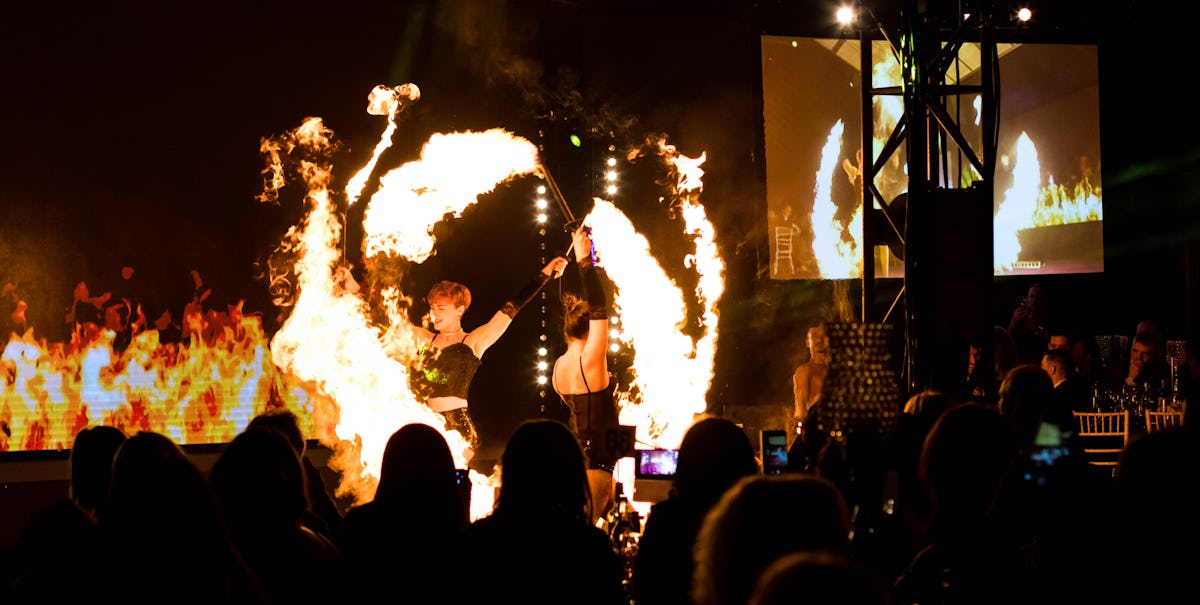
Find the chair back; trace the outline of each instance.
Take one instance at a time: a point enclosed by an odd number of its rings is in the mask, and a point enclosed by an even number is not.
[[[1145,422],[1147,432],[1152,432],[1174,426],[1182,425],[1183,421],[1183,412],[1177,411],[1159,411],[1145,410]]]
[[[1079,424],[1078,436],[1085,456],[1091,465],[1116,467],[1121,453],[1129,440],[1129,410],[1117,412],[1073,412]]]

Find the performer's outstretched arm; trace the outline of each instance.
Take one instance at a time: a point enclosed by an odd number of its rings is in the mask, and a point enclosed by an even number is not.
[[[481,358],[485,351],[501,337],[517,314],[552,278],[560,276],[569,262],[563,257],[557,257],[552,260],[532,279],[523,286],[489,321],[472,331],[466,338],[466,342],[474,351],[477,357]]]
[[[604,286],[605,278],[604,269],[597,262],[589,233],[585,227],[580,227],[573,234],[576,263],[580,270],[583,299],[588,303],[589,315],[589,329],[583,352],[583,363],[596,373],[603,375],[607,374],[608,308]]]

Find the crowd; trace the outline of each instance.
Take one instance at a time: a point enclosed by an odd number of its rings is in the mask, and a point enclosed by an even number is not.
[[[793,442],[794,462],[783,475],[766,475],[746,429],[719,416],[699,415],[682,439],[671,494],[648,509],[629,576],[608,536],[591,518],[587,454],[576,433],[557,419],[528,419],[511,434],[501,456],[495,505],[489,515],[469,520],[470,484],[462,485],[443,433],[425,424],[402,425],[387,442],[374,499],[341,512],[307,456],[296,416],[280,408],[260,414],[222,450],[208,474],[165,435],[94,425],[77,434],[70,456],[70,489],[61,502],[33,517],[21,531],[4,601],[9,604],[99,598],[119,602],[276,603],[340,597],[418,603],[480,602],[739,605],[808,602],[900,605],[939,603],[1172,602],[1190,594],[1197,524],[1187,497],[1198,478],[1200,444],[1190,415],[1182,426],[1138,436],[1129,443],[1115,472],[1070,451],[1048,466],[1037,462],[1038,434],[1057,422],[1050,373],[1035,364],[1021,364],[1005,372],[994,401],[961,400],[949,393],[926,391],[911,396],[892,435],[814,436],[819,427]],[[885,477],[883,489],[863,489],[856,483]]]
[[[76,434],[70,453],[70,482],[62,501],[32,517],[20,534],[0,595],[5,604],[97,599],[121,602],[268,603],[379,598],[408,603],[516,602],[630,605],[772,605],[801,602],[907,605],[930,604],[1172,602],[1195,598],[1189,573],[1197,566],[1192,545],[1200,532],[1188,497],[1200,476],[1200,447],[1192,412],[1179,427],[1134,434],[1114,468],[1091,465],[1081,448],[1072,411],[1126,404],[1153,391],[1158,400],[1137,399],[1138,406],[1180,404],[1200,374],[1191,355],[1170,373],[1162,333],[1152,321],[1138,324],[1126,355],[1103,355],[1094,338],[1066,331],[1043,316],[1034,290],[1005,326],[997,326],[991,343],[974,342],[964,354],[965,376],[948,389],[928,389],[906,396],[894,431],[887,434],[830,431],[821,420],[822,332],[810,330],[808,346],[818,352],[798,380],[797,415],[804,414],[782,475],[767,475],[747,429],[720,415],[697,415],[680,444],[670,495],[649,507],[630,564],[598,522],[595,471],[605,469],[578,423],[544,418],[526,420],[509,435],[498,464],[499,483],[490,515],[470,520],[471,483],[463,480],[441,431],[426,424],[399,426],[386,444],[374,498],[342,511],[307,455],[300,420],[283,408],[264,411],[222,449],[210,472],[203,472],[181,447],[162,433],[90,425]],[[579,368],[585,401],[607,385],[589,385],[584,369],[587,331],[581,331],[565,369]],[[76,308],[105,309],[81,287]],[[580,312],[578,322],[604,324],[605,316]],[[199,276],[195,276],[197,306],[208,296]],[[1044,441],[1049,432],[1058,446],[1048,459]]]

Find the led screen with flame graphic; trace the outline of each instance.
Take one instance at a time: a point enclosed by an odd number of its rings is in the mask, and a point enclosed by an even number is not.
[[[356,502],[372,497],[386,440],[402,425],[419,421],[443,431],[459,468],[467,467],[468,445],[458,432],[445,429],[444,418],[416,400],[407,378],[418,347],[406,308],[411,298],[396,286],[385,286],[380,295],[389,320],[386,328],[374,322],[363,292],[346,269],[339,245],[345,223],[337,202],[366,204],[363,216],[364,249],[369,256],[390,256],[418,264],[435,253],[434,225],[463,217],[464,211],[500,183],[535,175],[540,164],[536,147],[526,139],[497,128],[481,132],[436,133],[424,143],[419,159],[383,171],[376,190],[364,198],[363,184],[390,143],[399,110],[420,97],[415,84],[373,90],[367,111],[387,118],[373,155],[342,191],[334,190],[333,133],[320,118],[308,118],[292,131],[262,141],[265,187],[258,201],[277,203],[281,187],[303,188],[304,216],[279,245],[293,259],[294,291],[287,318],[271,338],[264,334],[258,317],[200,311],[185,318],[193,335],[185,346],[159,345],[156,331],[144,332],[120,355],[112,351],[113,332],[102,330],[77,342],[53,346],[28,335],[10,340],[3,353],[3,367],[10,379],[0,383],[1,450],[66,449],[82,426],[101,424],[161,432],[184,445],[229,442],[252,417],[273,406],[296,410],[308,435],[333,449],[330,467],[341,472],[338,495]],[[670,201],[694,250],[678,262],[697,275],[695,292],[683,293],[649,251],[646,240],[613,202],[597,199],[583,223],[592,227],[597,250],[614,285],[614,305],[623,329],[618,337],[628,351],[630,380],[618,390],[622,423],[636,426],[640,447],[677,447],[687,426],[704,410],[712,378],[717,334],[717,304],[724,291],[724,264],[717,251],[714,230],[699,202],[704,156],[691,159],[660,140],[649,154],[661,160],[675,180]],[[488,512],[496,478],[471,471],[473,518]],[[689,299],[701,303],[700,334],[684,335]]]
[[[994,187],[994,273],[999,275],[1103,272],[1103,256],[1097,49],[1091,45],[999,44],[999,130]],[[861,133],[861,85],[859,41],[851,40],[762,36],[764,117],[767,171],[768,234],[771,248],[770,274],[773,279],[841,279],[862,277]],[[900,95],[874,95],[872,146],[877,155],[905,110]],[[948,110],[977,154],[982,147],[978,95],[948,96]],[[907,160],[902,144],[877,173],[875,185],[885,200],[894,200],[907,191]],[[877,89],[901,85],[899,64],[886,42],[874,41],[872,84]],[[978,84],[978,45],[966,44],[949,73],[964,84]],[[977,177],[966,158],[952,152],[943,159],[946,174],[964,175],[947,188],[967,187]],[[878,277],[903,277],[903,261],[881,245],[873,253]]]

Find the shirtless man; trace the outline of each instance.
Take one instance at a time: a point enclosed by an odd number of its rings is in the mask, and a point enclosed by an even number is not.
[[[796,368],[793,375],[794,410],[793,416],[796,421],[803,421],[812,405],[819,399],[828,367],[828,341],[823,325],[817,325],[809,328],[806,341],[810,356],[809,360]]]

